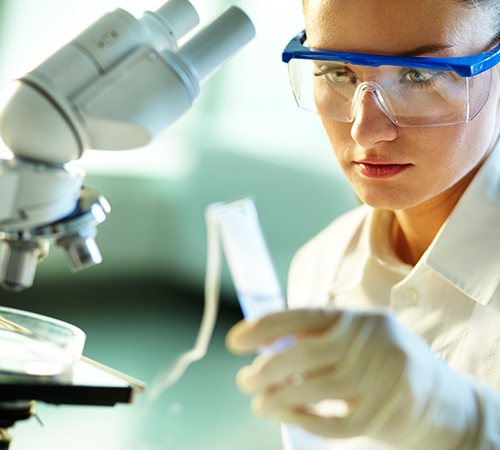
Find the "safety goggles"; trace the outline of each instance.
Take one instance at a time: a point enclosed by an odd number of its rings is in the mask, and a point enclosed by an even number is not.
[[[429,127],[468,123],[479,113],[488,99],[492,77],[490,69],[500,63],[500,45],[490,51],[465,57],[403,57],[328,51],[305,47],[306,36],[305,29],[289,42],[282,55],[283,62],[288,63],[291,85],[298,106],[303,109],[337,121],[350,122],[354,120],[366,91],[374,95],[380,107],[395,124],[404,127]]]

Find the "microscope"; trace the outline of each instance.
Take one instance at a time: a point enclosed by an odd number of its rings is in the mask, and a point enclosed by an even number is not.
[[[194,30],[199,24],[198,13],[187,0],[170,0],[155,11],[147,11],[138,19],[121,8],[106,14],[38,66],[6,87],[0,97],[0,135],[14,157],[0,160],[0,285],[17,292],[32,286],[38,262],[48,255],[51,244],[62,247],[68,255],[72,270],[78,271],[101,262],[102,258],[95,240],[98,226],[110,212],[110,206],[100,193],[84,185],[84,171],[67,163],[80,158],[86,150],[127,150],[144,146],[190,109],[200,92],[200,83],[254,37],[255,31],[250,19],[238,8],[232,6],[201,30]],[[142,388],[140,383],[94,362],[78,360],[70,372],[57,377],[39,377],[0,371],[0,448],[8,448],[8,438],[2,438],[14,421],[30,417],[34,400],[56,403],[107,405],[130,402],[134,392]],[[0,314],[10,328],[24,325],[7,320]]]
[[[66,163],[80,158],[85,150],[127,150],[144,146],[186,112],[200,94],[200,83],[252,38],[255,33],[252,23],[240,9],[231,7],[179,47],[178,41],[198,25],[199,19],[196,11],[187,0],[171,0],[154,12],[147,11],[138,19],[122,9],[106,14],[30,72],[9,84],[0,97],[0,135],[15,157],[9,160],[0,160],[0,189],[2,193],[0,204],[0,283],[11,290],[21,290],[32,286],[38,261],[46,256],[53,242],[67,252],[72,269],[77,271],[101,262],[101,255],[95,241],[96,226],[105,220],[110,208],[104,198],[94,190],[83,187],[84,172]]]

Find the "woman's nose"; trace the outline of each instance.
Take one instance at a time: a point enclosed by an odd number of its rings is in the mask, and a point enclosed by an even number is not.
[[[377,100],[375,93],[369,90],[365,90],[360,96],[359,103],[356,108],[353,124],[351,130],[351,136],[361,147],[366,148],[372,147],[376,144],[393,140],[397,137],[398,131],[398,126],[392,122]]]

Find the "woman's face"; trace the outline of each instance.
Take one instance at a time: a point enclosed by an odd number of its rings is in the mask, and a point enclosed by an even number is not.
[[[323,118],[322,121],[340,165],[362,201],[375,208],[399,210],[419,205],[446,203],[463,191],[498,136],[499,70],[494,68],[490,97],[481,112],[469,124],[427,128],[405,128],[396,126],[380,108],[372,93],[365,91],[360,108],[353,122],[345,123]],[[466,56],[487,50],[494,36],[492,13],[480,8],[466,8],[454,0],[397,0],[305,0],[305,18],[309,46],[329,50],[391,55],[412,54],[416,52],[421,56]]]

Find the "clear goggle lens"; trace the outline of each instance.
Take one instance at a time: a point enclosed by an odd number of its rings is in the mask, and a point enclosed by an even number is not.
[[[491,84],[491,70],[469,78],[461,77],[452,71],[448,71],[390,66],[371,67],[359,66],[340,62],[299,59],[293,59],[288,63],[290,79],[295,98],[300,108],[317,114],[323,117],[343,122],[353,121],[366,91],[371,92],[376,98],[380,107],[395,124],[404,127],[431,127],[467,123],[477,115],[487,101]]]

